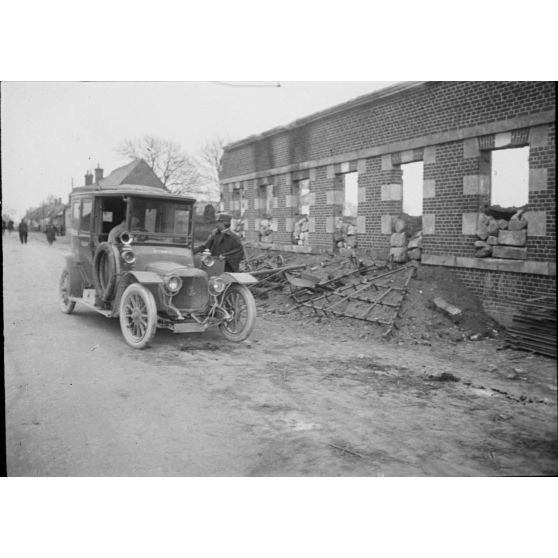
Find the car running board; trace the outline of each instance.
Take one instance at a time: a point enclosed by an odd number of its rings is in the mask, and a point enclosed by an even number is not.
[[[109,318],[113,316],[113,310],[108,310],[102,309],[96,306],[90,302],[85,300],[84,298],[69,296],[68,300],[80,303]]]

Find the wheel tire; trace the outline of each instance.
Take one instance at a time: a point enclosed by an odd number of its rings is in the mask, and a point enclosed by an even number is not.
[[[145,287],[138,283],[132,283],[125,290],[121,298],[119,309],[119,316],[122,333],[126,342],[132,347],[136,349],[143,349],[153,338],[155,334],[157,325],[157,310],[155,301],[151,292]]]
[[[120,272],[119,257],[118,251],[116,247],[107,242],[101,242],[97,248],[93,260],[93,282],[98,296],[105,302],[112,299],[115,291],[117,276]]]
[[[239,342],[245,340],[251,333],[255,325],[257,312],[256,308],[256,304],[252,294],[246,286],[239,284],[231,284],[222,297],[221,305],[234,317],[228,322],[224,322],[219,325],[220,330],[224,337],[233,342]]]
[[[69,269],[65,268],[62,273],[60,278],[59,285],[59,304],[62,311],[67,314],[71,314],[74,310],[76,304],[75,301],[70,301],[68,298],[70,294],[70,274]]]

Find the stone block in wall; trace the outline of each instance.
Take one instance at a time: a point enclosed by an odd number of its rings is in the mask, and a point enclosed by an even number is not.
[[[357,172],[361,174],[362,174],[366,173],[367,163],[366,159],[359,159],[357,162]]]
[[[408,250],[407,254],[410,260],[420,260],[421,258],[422,250],[419,248],[413,248]]]
[[[333,179],[335,175],[335,172],[334,165],[327,165],[326,168],[326,178],[329,179]]]
[[[423,181],[423,198],[434,198],[436,194],[436,180],[434,179],[427,179]]]
[[[482,248],[487,246],[490,244],[486,241],[480,240],[478,240],[474,242],[475,249],[476,248]],[[494,238],[492,237],[487,237],[490,238]]]
[[[412,150],[409,150],[401,152],[401,162],[402,164],[407,163],[414,161],[414,151]]]
[[[532,148],[542,147],[546,147],[548,143],[548,125],[543,125],[530,128],[529,133],[529,147]]]
[[[479,212],[470,212],[462,214],[462,235],[473,235],[477,234],[477,230],[479,222]],[[488,231],[486,231],[486,236],[488,236]],[[423,224],[424,222],[424,215],[423,217]],[[424,233],[424,226],[423,231]]]
[[[381,158],[381,170],[392,170],[393,166],[392,165],[392,159],[391,154],[383,154]]]
[[[326,205],[334,205],[335,203],[335,190],[330,190],[326,191]]]
[[[259,210],[260,208],[260,200],[257,196],[254,200],[254,210]]]
[[[340,165],[340,172],[343,173],[348,173],[350,170],[350,163],[348,162],[342,162]]]
[[[393,220],[391,215],[382,215],[381,218],[381,233],[384,234],[392,234],[393,230]]]
[[[316,181],[317,173],[317,169],[315,168],[311,168],[309,171],[309,178],[310,182],[312,182]]]
[[[357,216],[357,234],[365,234],[366,232],[366,216]]]
[[[487,225],[487,227],[489,235],[493,235],[497,234],[500,229],[498,222],[496,219],[490,216]]]
[[[492,245],[490,246],[498,245],[498,237],[496,236],[489,236],[486,240],[487,244]]]
[[[315,193],[311,193],[307,195],[307,202],[309,206],[315,206]]]
[[[286,227],[285,231],[290,233],[294,231],[294,219],[292,218],[287,218],[286,221]]]
[[[358,196],[357,200],[359,204],[361,203],[365,203],[366,201],[366,188],[364,187],[359,187],[358,190]]]
[[[491,256],[493,252],[493,247],[489,245],[484,245],[486,246],[479,247],[475,252],[474,257],[478,258],[482,258]]]
[[[335,230],[335,221],[333,216],[329,216],[331,217],[327,217],[326,222],[326,233],[333,233]]]
[[[423,228],[422,229],[423,235],[431,235],[435,234],[435,214],[423,214],[422,219],[422,224]]]
[[[508,230],[513,231],[517,231],[525,229],[527,226],[527,221],[523,219],[512,219],[508,222],[507,223],[506,221]]]
[[[511,132],[503,132],[499,133],[495,134],[494,142],[494,146],[497,150],[497,148],[505,147],[511,145],[512,141],[512,136]]]
[[[463,145],[463,156],[465,159],[470,158],[475,158],[480,156],[480,150],[479,145],[478,138],[474,137],[475,138],[469,138],[464,140]]]
[[[529,192],[545,190],[547,189],[548,169],[544,168],[533,168],[529,170]]]
[[[423,160],[424,164],[432,164],[436,162],[436,146],[428,146],[424,148],[423,156]]]
[[[524,214],[524,218],[528,224],[527,229],[529,237],[534,236],[546,236],[546,211],[529,211]]]
[[[315,217],[309,217],[308,222],[309,220],[308,229],[310,233],[315,233],[316,231],[315,221]]]
[[[277,197],[273,197],[272,200],[272,208],[277,209],[278,207],[278,199]]]
[[[490,179],[489,175],[479,174],[473,175],[465,175],[463,178],[463,195],[485,195],[489,194],[490,188]]]
[[[405,247],[391,247],[389,253],[390,259],[393,259],[393,261],[399,263],[403,263],[407,261],[407,248]]]
[[[285,203],[285,207],[290,208],[294,207],[295,199],[294,201],[294,196],[290,194],[287,194],[286,196]]]
[[[410,249],[418,248],[422,248],[422,233],[418,233],[418,234],[411,238],[408,242],[407,247]]]
[[[494,246],[492,250],[492,255],[494,258],[511,259],[527,259],[527,247],[498,246]]]
[[[525,246],[527,239],[527,230],[502,230],[498,232],[498,242],[500,245],[515,246]]]
[[[498,221],[498,225],[500,230],[504,230],[508,229],[508,225],[509,225],[508,221],[505,219],[499,219]]]
[[[402,247],[407,245],[407,237],[405,233],[403,232],[396,232],[391,235],[390,240],[390,246],[395,247]]]
[[[381,186],[381,201],[398,201],[402,200],[402,184],[385,184]]]
[[[404,219],[398,218],[395,221],[394,225],[395,233],[400,233],[404,232],[407,228],[407,223]]]
[[[287,173],[285,176],[285,183],[288,187],[289,186],[292,184],[292,177],[290,173]]]

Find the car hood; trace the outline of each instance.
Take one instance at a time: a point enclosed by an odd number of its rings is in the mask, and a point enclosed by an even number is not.
[[[181,276],[188,276],[201,271],[191,266],[184,266],[171,261],[155,261],[150,263],[145,266],[146,271],[151,271],[163,276],[169,275],[171,274]]]

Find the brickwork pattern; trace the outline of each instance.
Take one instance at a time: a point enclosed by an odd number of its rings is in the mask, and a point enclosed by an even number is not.
[[[481,299],[485,311],[502,325],[510,325],[513,314],[517,311],[517,303],[538,296],[545,296],[554,297],[556,292],[556,277],[497,271],[492,271],[458,268],[451,269],[467,287]]]
[[[430,134],[504,120],[522,114],[542,112],[555,109],[554,83],[550,82],[430,82],[415,90],[389,98],[381,99],[370,105],[331,115],[292,130],[290,134],[282,132],[262,139],[258,142],[236,148],[224,155],[222,179],[258,171],[336,155]]]

